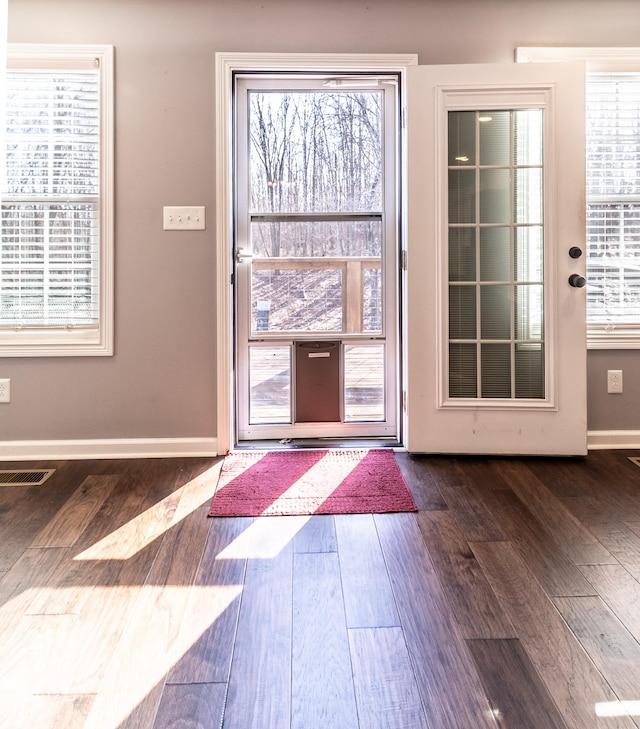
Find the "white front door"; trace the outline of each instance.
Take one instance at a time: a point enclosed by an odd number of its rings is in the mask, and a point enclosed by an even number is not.
[[[572,64],[502,65],[419,67],[408,68],[407,122],[408,132],[408,194],[406,300],[406,445],[411,452],[487,454],[586,454],[586,327],[584,278],[585,273],[584,122],[584,67]]]

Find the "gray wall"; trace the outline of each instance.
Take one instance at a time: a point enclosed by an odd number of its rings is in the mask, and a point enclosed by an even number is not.
[[[9,0],[9,41],[15,42],[109,43],[116,47],[116,332],[114,357],[0,359],[0,377],[11,377],[12,403],[0,406],[0,440],[211,437],[216,435],[216,357],[215,306],[214,55],[216,51],[417,52],[421,63],[510,62],[517,45],[640,45],[640,2],[632,0],[368,0]],[[637,406],[640,383],[640,352],[589,352],[589,429],[640,429],[640,410]],[[207,231],[179,234],[162,231],[162,206],[198,203],[207,207]],[[624,369],[625,394],[606,396],[606,369]]]

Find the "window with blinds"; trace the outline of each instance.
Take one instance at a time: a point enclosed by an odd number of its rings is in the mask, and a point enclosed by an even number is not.
[[[110,164],[111,149],[109,123],[111,93],[104,89],[110,75],[110,48],[52,48],[21,47],[7,69],[4,141],[5,158],[2,199],[2,234],[0,248],[0,351],[4,354],[110,354],[111,321]]]
[[[589,73],[587,79],[586,127],[587,131],[587,217],[588,273],[587,306],[589,323],[613,330],[619,326],[626,327],[630,324],[640,324],[640,73]]]

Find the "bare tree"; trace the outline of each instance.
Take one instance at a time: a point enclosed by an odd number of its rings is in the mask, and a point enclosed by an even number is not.
[[[381,96],[375,92],[301,92],[251,93],[250,156],[251,203],[254,212],[277,213],[295,212],[312,213],[367,212],[381,210],[382,149],[381,142]],[[362,226],[352,225],[348,235],[340,223],[268,223],[256,238],[266,255],[324,255],[375,254],[370,233]]]

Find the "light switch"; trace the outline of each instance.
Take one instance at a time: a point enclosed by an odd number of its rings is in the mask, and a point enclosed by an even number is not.
[[[163,206],[163,226],[164,230],[205,230],[205,206]]]

